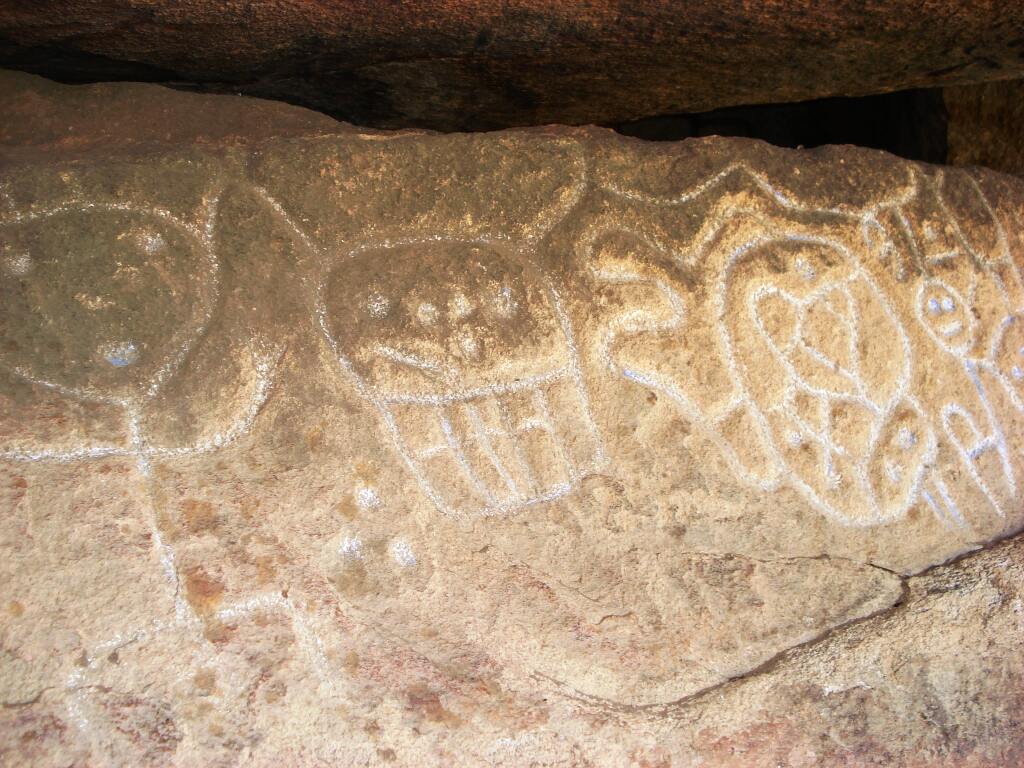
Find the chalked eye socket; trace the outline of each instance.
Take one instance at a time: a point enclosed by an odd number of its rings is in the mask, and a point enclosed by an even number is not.
[[[505,263],[504,257],[488,253],[478,254],[476,258],[464,247],[453,247],[452,253],[435,253],[425,263],[423,254],[412,248],[360,263],[358,256],[338,267],[327,280],[324,297],[328,323],[339,340],[359,346],[358,338],[384,333],[434,340],[439,343],[454,335],[464,339],[468,329],[500,333],[514,321],[530,324],[529,312],[522,311],[536,293],[525,286],[522,270],[515,263]]]
[[[542,273],[515,254],[487,245],[452,242],[417,244],[363,251],[339,261],[327,276],[319,294],[323,323],[335,349],[362,379],[382,392],[436,393],[442,390],[497,386],[509,381],[564,367],[568,351],[553,295]]]

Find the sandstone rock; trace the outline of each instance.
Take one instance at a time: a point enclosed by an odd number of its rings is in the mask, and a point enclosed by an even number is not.
[[[373,134],[241,98],[188,96],[140,86],[65,87],[5,74],[0,107],[22,119],[5,127],[0,170],[0,582],[3,592],[0,754],[8,765],[830,765],[990,766],[1021,762],[1022,543],[994,543],[1021,530],[1024,463],[1024,185],[1013,177],[924,166],[850,147],[794,152],[740,139],[650,145],[597,130],[551,129],[479,135]],[[240,121],[265,115],[249,135]],[[115,104],[120,122],[100,127]]]
[[[1024,176],[1024,80],[1008,80],[969,87],[952,87],[944,90],[944,99],[948,114],[948,150],[950,164],[965,166],[975,165]]]
[[[892,0],[867,4],[858,0],[824,3],[794,0],[769,3],[690,1],[683,8],[670,0],[570,3],[445,0],[405,3],[262,0],[255,2],[136,0],[130,2],[34,0],[4,4],[0,11],[0,64],[70,81],[123,79],[195,83],[200,87],[280,99],[316,108],[359,124],[390,128],[417,126],[445,130],[484,129],[543,123],[607,124],[662,114],[705,111],[727,106],[849,96],[1024,76],[1024,9],[1018,2],[967,2],[963,0]]]

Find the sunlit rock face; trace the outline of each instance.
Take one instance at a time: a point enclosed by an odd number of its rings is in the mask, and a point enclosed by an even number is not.
[[[366,133],[271,106],[254,135],[227,129],[264,108],[241,98],[187,96],[139,86],[73,89],[10,75],[0,106],[42,124],[36,145],[21,136],[0,146],[0,643],[0,754],[9,765],[858,765],[1014,765],[1022,759],[1022,550],[1012,538],[1024,520],[1024,187],[1011,177],[922,166],[851,148],[785,152],[754,141],[711,139],[653,146],[594,130],[555,129],[460,136]]]

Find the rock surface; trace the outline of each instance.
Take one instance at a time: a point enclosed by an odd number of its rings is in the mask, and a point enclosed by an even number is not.
[[[850,147],[794,152],[740,139],[652,145],[597,130],[554,129],[458,136],[364,133],[298,110],[231,97],[191,96],[146,86],[61,87],[21,74],[1,78],[0,176],[0,765],[1010,766],[1024,761],[1024,542],[1010,538],[1024,523],[1024,183],[1004,175],[929,167]]]
[[[943,94],[948,116],[948,160],[952,165],[985,167],[1008,173],[1024,176],[1024,79],[989,83],[968,87],[954,87],[945,89]]]
[[[390,128],[424,127],[442,130],[475,130],[544,123],[609,124],[660,114],[703,111],[729,106],[867,94],[1024,76],[1024,7],[1018,2],[969,2],[965,0],[810,1],[691,0],[682,7],[671,0],[556,3],[533,0],[429,0],[383,3],[378,0],[262,0],[226,3],[221,0],[87,0],[15,0],[0,7],[0,64],[70,81],[119,79],[193,83],[205,88],[274,98],[312,107],[358,124]]]

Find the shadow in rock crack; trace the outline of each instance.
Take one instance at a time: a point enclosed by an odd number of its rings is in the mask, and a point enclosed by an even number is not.
[[[774,145],[793,148],[840,144],[847,144],[882,150],[913,160],[943,164],[947,161],[947,113],[941,89],[921,89],[855,98],[829,98],[803,102],[732,107],[701,113],[656,116],[610,126],[621,134],[652,141],[676,141],[688,138],[717,135],[760,139]]]

